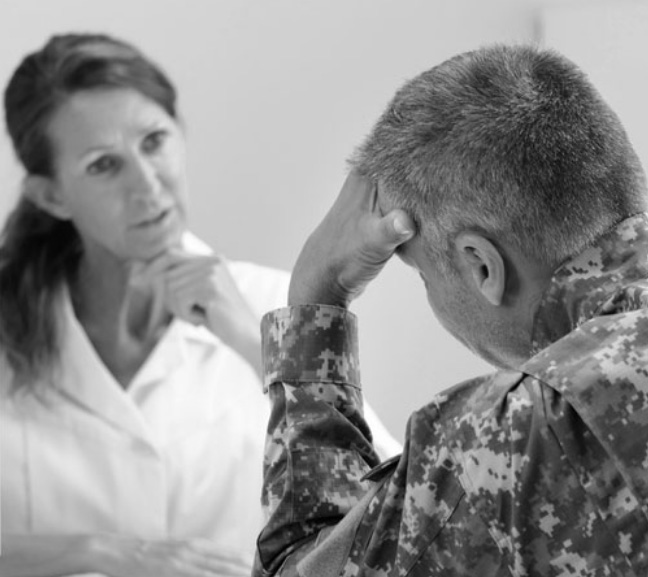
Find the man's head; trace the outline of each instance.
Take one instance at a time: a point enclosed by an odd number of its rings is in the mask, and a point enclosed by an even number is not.
[[[428,279],[430,301],[447,326],[466,343],[479,350],[490,329],[501,323],[502,341],[508,341],[524,315],[518,307],[529,308],[544,274],[585,247],[606,230],[629,215],[646,209],[646,184],[643,170],[619,120],[581,71],[573,63],[553,52],[526,46],[493,46],[456,56],[403,85],[352,160],[353,166],[380,185],[381,194],[390,207],[404,208],[413,218],[420,232],[417,242],[440,280]],[[493,287],[495,269],[484,268],[483,258],[490,259],[491,247],[501,261],[503,279]],[[433,302],[446,282],[450,309],[445,316]],[[476,314],[483,322],[483,330],[468,325]],[[502,355],[486,353],[486,357],[506,365]],[[513,343],[501,342],[498,348],[510,348]],[[524,358],[522,351],[508,356]]]

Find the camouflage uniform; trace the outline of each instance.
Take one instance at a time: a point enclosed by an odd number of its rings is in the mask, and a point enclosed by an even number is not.
[[[647,576],[648,568],[648,215],[639,215],[626,220],[591,247],[557,270],[537,312],[532,338],[537,354],[516,372],[502,372],[469,381],[447,390],[410,417],[403,455],[379,466],[363,416],[357,353],[355,317],[343,309],[316,305],[279,309],[263,318],[266,383],[273,402],[266,453],[263,501],[270,518],[258,541],[256,574],[308,575],[517,576]]]

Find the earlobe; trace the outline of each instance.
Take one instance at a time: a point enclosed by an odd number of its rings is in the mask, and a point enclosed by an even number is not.
[[[51,178],[35,175],[28,175],[23,182],[23,193],[38,207],[52,216],[61,220],[69,220],[71,216],[56,187],[56,185]]]
[[[467,268],[476,288],[492,306],[501,306],[504,300],[506,285],[506,268],[503,256],[495,245],[488,239],[476,233],[461,233],[455,240],[455,245],[458,250],[460,258]]]

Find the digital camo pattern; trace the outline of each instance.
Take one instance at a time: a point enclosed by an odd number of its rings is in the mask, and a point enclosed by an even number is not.
[[[559,268],[556,272],[535,318],[533,341],[536,350],[540,351],[564,336],[585,321],[599,314],[608,314],[615,310],[634,310],[647,306],[645,291],[634,292],[631,285],[636,281],[644,281],[646,277],[646,263],[648,259],[648,231],[646,215],[641,214],[626,220],[607,235],[600,238],[598,242]]]
[[[344,310],[331,306],[318,306],[289,309],[280,309],[273,314],[264,316],[261,327],[263,339],[264,382],[265,386],[277,381],[279,376],[285,382],[336,382],[360,387],[360,377],[357,348],[357,326],[355,322],[347,322],[338,314]]]
[[[348,539],[353,540],[336,574],[383,576],[645,576],[648,572],[648,279],[648,218],[642,214],[626,221],[557,271],[537,314],[533,339],[539,351],[519,372],[503,372],[465,382],[443,393],[410,417],[403,456],[363,477],[376,461],[361,413],[354,316],[331,307],[299,307],[272,312],[264,319],[265,350],[273,408],[269,429],[264,495],[269,518],[258,544],[257,574],[330,575],[331,550],[314,541],[319,532],[334,540],[339,519],[356,505],[369,486],[379,486]],[[299,377],[303,365],[307,379]]]
[[[348,348],[357,344],[356,323],[344,317],[344,310],[333,307],[316,306],[280,309],[262,319],[265,384],[280,382],[282,387],[270,386],[269,393],[273,407],[269,424],[265,455],[263,505],[274,516],[263,532],[264,547],[259,549],[259,558],[265,567],[277,565],[275,550],[283,559],[293,548],[300,547],[323,528],[338,521],[357,503],[368,488],[368,484],[360,479],[380,462],[372,446],[371,434],[362,416],[362,401],[357,363],[357,350]],[[293,510],[300,510],[305,517],[293,518]]]

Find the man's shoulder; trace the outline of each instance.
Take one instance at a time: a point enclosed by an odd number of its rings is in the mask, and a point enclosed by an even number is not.
[[[519,371],[499,371],[494,373],[464,381],[440,393],[428,404],[413,414],[412,419],[427,419],[435,422],[438,432],[448,440],[466,432],[465,428],[468,423],[473,429],[477,427],[481,429],[485,423],[493,419],[503,419],[525,406],[532,404],[534,399],[529,393],[529,376]]]
[[[494,482],[500,477],[512,479],[511,463],[525,458],[528,439],[537,436],[539,430],[546,429],[544,389],[548,386],[534,376],[518,371],[502,371],[465,381],[441,393],[430,403],[413,414],[410,421],[408,434],[410,445],[424,447],[433,440],[434,445],[446,447],[449,462],[465,490],[470,493],[470,485],[475,486],[474,470],[479,470],[480,482]]]
[[[579,406],[579,399],[592,399],[600,392],[603,397],[604,384],[619,388],[619,381],[635,381],[648,373],[648,310],[639,310],[620,314],[598,317],[583,324],[536,355],[516,371],[500,371],[465,381],[441,393],[414,415],[418,418],[432,419],[448,440],[478,443],[480,438],[478,434],[517,420],[541,408],[546,401],[546,390],[551,389],[552,393],[564,396],[564,403]]]
[[[564,392],[571,391],[587,386],[590,381],[606,381],[615,380],[625,372],[645,371],[648,364],[648,309],[640,309],[615,314],[598,316],[580,325],[562,338],[540,352],[523,366],[522,370],[544,381],[554,383],[556,387]],[[580,388],[574,384],[580,382]]]
[[[520,433],[522,426],[515,421],[533,422],[531,415],[535,409],[534,383],[523,373],[502,371],[463,382],[445,391],[412,415],[408,424],[405,452],[400,460],[387,462],[372,472],[370,479],[379,482],[384,478],[390,478],[392,484],[400,484],[406,495],[402,505],[404,521],[400,527],[412,538],[411,549],[418,553],[432,546],[435,536],[447,526],[452,533],[459,526],[466,534],[488,536],[500,545],[500,534],[488,519],[493,516],[501,497],[507,500],[516,479],[515,463],[523,451],[524,443]],[[471,555],[478,556],[483,551],[493,552],[494,547],[489,540],[473,547]],[[418,530],[421,526],[427,527],[423,534]],[[397,506],[388,501],[386,506]]]
[[[541,388],[543,384],[533,377],[517,371],[502,371],[465,381],[439,394],[427,405],[412,414],[408,426],[408,435],[410,446],[428,447],[430,443],[447,448],[449,457],[460,477],[464,462],[474,457],[484,464],[484,458],[488,459],[493,470],[510,459],[512,452],[517,451],[516,443],[527,435],[531,426],[536,426],[542,403]]]
[[[574,547],[577,554],[592,549],[592,537],[583,538],[582,527],[594,519],[605,518],[609,507],[601,507],[601,516],[595,510],[605,498],[634,515],[637,501],[619,481],[617,466],[639,487],[643,487],[646,431],[641,429],[632,404],[648,371],[636,372],[644,363],[645,340],[648,336],[648,314],[625,313],[583,325],[577,331],[543,351],[518,371],[502,371],[466,381],[446,390],[413,414],[408,425],[406,451],[399,462],[388,463],[373,473],[373,480],[389,477],[406,485],[404,490],[413,496],[404,502],[426,503],[423,508],[403,516],[416,528],[422,525],[444,527],[451,515],[453,526],[476,527],[481,523],[501,551],[509,551],[521,563],[530,558],[543,575],[551,561]],[[602,535],[601,522],[592,532]],[[602,487],[607,482],[615,487]]]

